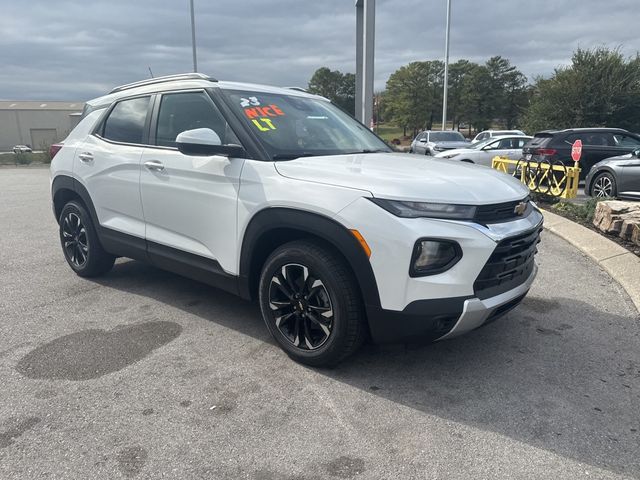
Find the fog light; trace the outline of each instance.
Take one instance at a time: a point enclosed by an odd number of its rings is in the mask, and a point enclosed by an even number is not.
[[[430,275],[441,273],[453,267],[462,257],[462,251],[458,243],[447,240],[425,239],[421,239],[416,242],[413,253],[410,271],[410,276],[414,277]]]

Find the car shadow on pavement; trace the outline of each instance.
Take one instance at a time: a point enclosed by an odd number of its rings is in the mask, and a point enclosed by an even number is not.
[[[428,345],[375,346],[369,345],[335,369],[314,370],[319,374],[424,413],[508,437],[514,440],[596,467],[640,478],[640,343],[637,319],[606,313],[583,301],[558,297],[547,299],[536,295],[535,290],[517,309],[494,323],[462,337]],[[93,281],[111,288],[147,297],[265,342],[274,344],[263,323],[257,306],[227,293],[135,261],[120,261],[109,275]]]

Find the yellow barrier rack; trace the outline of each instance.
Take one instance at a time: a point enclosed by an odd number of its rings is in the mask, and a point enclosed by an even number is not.
[[[577,197],[580,169],[577,165],[573,167],[569,167],[558,161],[554,162],[531,162],[523,159],[519,160],[513,160],[503,157],[495,156],[492,161],[492,168],[505,173],[510,174],[517,178],[533,192],[536,192],[566,199]]]

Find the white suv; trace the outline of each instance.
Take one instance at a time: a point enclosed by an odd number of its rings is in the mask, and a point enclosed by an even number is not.
[[[149,80],[116,88],[107,95],[88,102],[83,117],[54,158],[51,166],[53,207],[66,260],[79,276],[97,276],[110,271],[116,257],[130,257],[210,284],[249,299],[258,299],[266,325],[280,346],[294,359],[312,365],[333,365],[349,355],[370,335],[374,341],[432,340],[450,338],[490,322],[517,305],[529,290],[537,271],[534,259],[543,217],[528,199],[528,189],[509,176],[486,168],[394,152],[373,133],[325,99],[298,90],[219,81],[196,73]]]

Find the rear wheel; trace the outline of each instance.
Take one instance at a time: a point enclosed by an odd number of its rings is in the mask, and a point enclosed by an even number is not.
[[[598,198],[613,197],[617,196],[617,187],[615,179],[611,173],[604,172],[597,175],[593,181],[591,191],[591,195]]]
[[[282,349],[294,360],[313,366],[333,366],[357,350],[364,340],[366,329],[358,287],[352,274],[338,254],[317,243],[310,241],[296,241],[284,245],[275,250],[266,261],[260,279],[259,292],[262,315],[269,330]]]
[[[100,243],[92,221],[84,206],[76,201],[71,201],[64,206],[59,219],[59,232],[62,249],[68,264],[80,277],[92,277],[101,275],[111,270],[116,257],[105,252]]]

